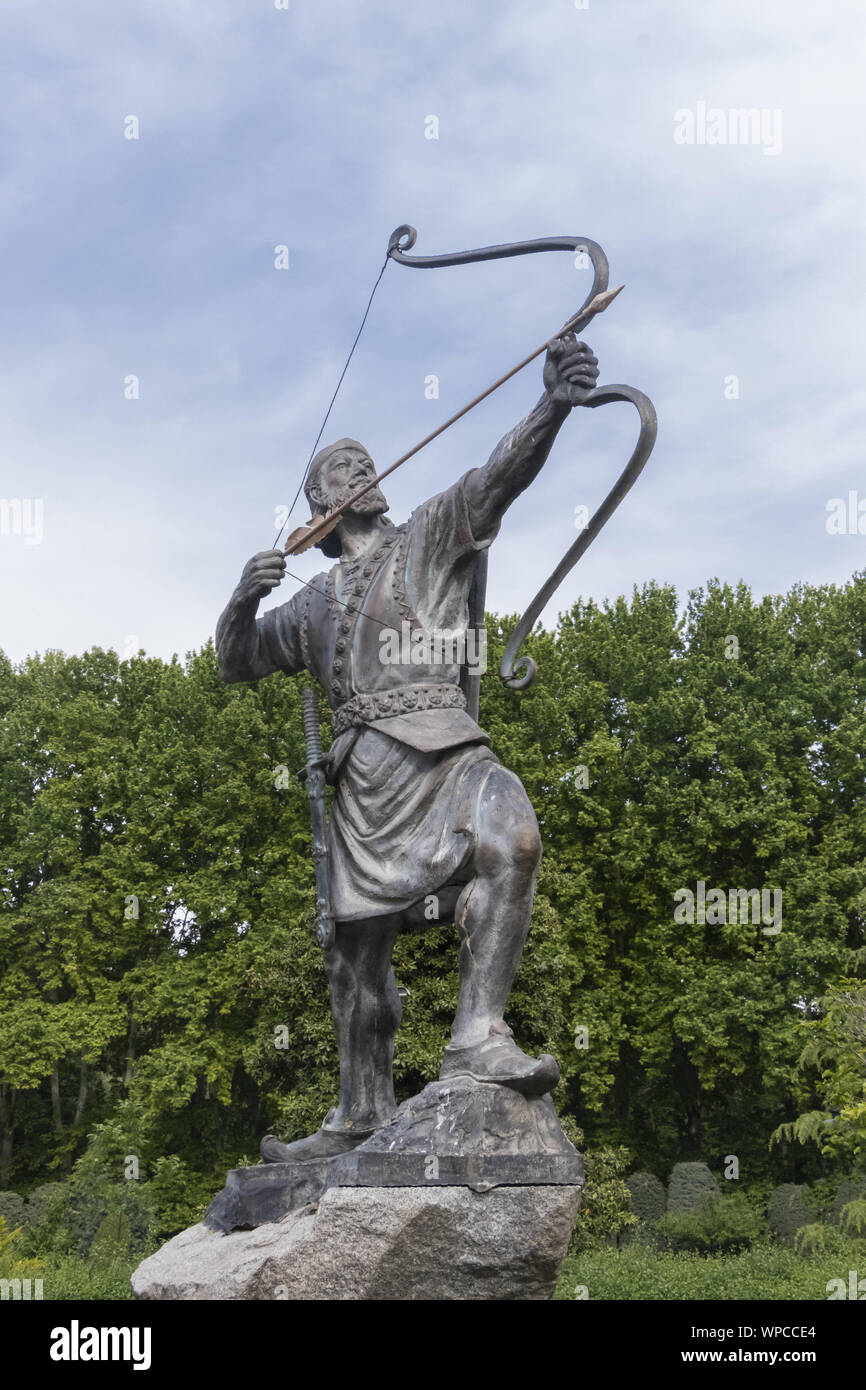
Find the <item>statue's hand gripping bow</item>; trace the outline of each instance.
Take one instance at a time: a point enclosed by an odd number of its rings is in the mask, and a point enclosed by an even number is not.
[[[538,668],[532,657],[516,655],[553,594],[592,543],[637,479],[652,452],[657,432],[657,418],[653,404],[645,394],[627,385],[615,384],[585,389],[575,386],[570,389],[569,397],[572,405],[594,408],[612,401],[630,401],[639,412],[640,432],[634,451],[614,486],[527,608],[509,639],[500,665],[500,678],[511,688],[522,689],[532,684]],[[414,228],[403,224],[390,237],[388,255],[398,263],[419,268],[435,268],[558,250],[583,253],[590,259],[594,274],[592,286],[581,308],[559,333],[579,332],[594,315],[591,305],[608,290],[609,267],[606,255],[597,243],[581,237],[551,237],[435,256],[420,257],[406,255],[418,238]],[[476,582],[475,607],[479,601],[479,586]]]

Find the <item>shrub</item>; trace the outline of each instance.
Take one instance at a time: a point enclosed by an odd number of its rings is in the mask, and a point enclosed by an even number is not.
[[[67,1243],[66,1221],[69,1192],[69,1182],[58,1182],[44,1184],[32,1190],[27,1201],[28,1224],[25,1229],[24,1238],[28,1251],[41,1254]]]
[[[667,1201],[667,1211],[672,1213],[687,1212],[698,1212],[703,1208],[706,1197],[718,1195],[718,1186],[715,1178],[706,1164],[698,1162],[683,1162],[675,1165],[669,1178]]]
[[[826,1218],[829,1223],[840,1228],[843,1228],[843,1213],[846,1206],[860,1199],[866,1198],[866,1178],[855,1176],[843,1180],[837,1190],[833,1201],[829,1208]]]
[[[74,1180],[71,1184],[72,1191],[68,1211],[68,1229],[72,1238],[69,1248],[72,1252],[83,1255],[88,1253],[102,1224],[108,1217],[125,1218],[129,1230],[131,1247],[140,1250],[150,1243],[156,1219],[155,1203],[146,1183],[133,1180],[103,1183],[91,1189]]]
[[[810,1190],[807,1185],[784,1184],[774,1189],[771,1194],[768,1205],[768,1217],[770,1229],[779,1241],[790,1248],[795,1248],[798,1230],[817,1223],[818,1213],[816,1203],[812,1200]]]
[[[656,1222],[666,1213],[666,1192],[664,1184],[652,1173],[644,1172],[636,1172],[625,1180],[630,1193],[632,1210],[641,1222]]]
[[[222,1185],[215,1176],[198,1173],[188,1168],[176,1154],[156,1159],[152,1176],[146,1185],[156,1213],[153,1231],[159,1239],[166,1239],[201,1220],[212,1198]]]
[[[116,1209],[108,1214],[103,1220],[97,1230],[90,1249],[90,1257],[105,1264],[130,1254],[132,1243],[132,1234],[129,1218],[126,1212]]]
[[[577,1286],[585,1287],[591,1300],[650,1300],[669,1301],[684,1300],[827,1301],[829,1281],[846,1278],[852,1257],[849,1245],[834,1231],[829,1234],[827,1251],[808,1258],[768,1240],[757,1240],[751,1248],[739,1254],[704,1256],[693,1254],[655,1251],[640,1235],[623,1250],[608,1249],[569,1254],[564,1262],[554,1297],[559,1300],[574,1300]]]
[[[571,1248],[578,1250],[596,1249],[616,1241],[621,1234],[636,1226],[638,1220],[631,1210],[629,1189],[621,1175],[632,1157],[627,1149],[620,1146],[587,1151],[585,1157],[587,1180],[572,1237]]]
[[[658,1221],[657,1228],[674,1251],[692,1251],[701,1254],[723,1254],[747,1249],[764,1231],[762,1220],[743,1193],[736,1192],[720,1195],[707,1192],[700,1210],[669,1212]]]
[[[28,1218],[31,1226],[39,1226],[48,1214],[53,1204],[56,1205],[61,1196],[65,1195],[68,1186],[67,1182],[55,1181],[37,1186],[30,1191],[27,1201]]]
[[[584,1132],[570,1114],[565,1112],[558,1115],[559,1124],[566,1137],[574,1146],[578,1151],[582,1152],[584,1143]]]
[[[815,1255],[825,1253],[827,1246],[827,1232],[823,1223],[817,1222],[800,1227],[796,1232],[794,1238],[794,1247],[798,1254]]]
[[[866,1199],[861,1198],[849,1202],[842,1208],[840,1223],[843,1233],[853,1242],[858,1253],[863,1251],[866,1246]]]
[[[35,1253],[73,1254],[83,1257],[89,1253],[98,1233],[106,1222],[105,1231],[129,1229],[129,1241],[125,1249],[143,1249],[151,1243],[156,1218],[155,1203],[146,1183],[133,1181],[93,1181],[75,1175],[66,1183],[51,1184],[51,1191],[44,1194],[38,1208],[39,1217],[26,1231],[28,1248]]]
[[[28,1215],[24,1199],[17,1193],[13,1191],[0,1191],[0,1218],[4,1221],[8,1230],[24,1226],[27,1222]]]
[[[92,1254],[85,1258],[69,1255],[50,1255],[40,1262],[39,1275],[43,1284],[43,1299],[63,1301],[78,1300],[130,1300],[134,1297],[130,1283],[131,1274],[140,1261],[140,1256],[126,1257],[115,1256],[105,1260],[95,1258]]]
[[[42,1269],[41,1262],[32,1259],[22,1258],[22,1228],[18,1226],[14,1228],[8,1228],[4,1218],[0,1215],[0,1278],[8,1279],[29,1278],[40,1274]]]

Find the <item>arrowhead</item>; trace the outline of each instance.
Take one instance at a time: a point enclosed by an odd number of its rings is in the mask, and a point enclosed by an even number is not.
[[[609,289],[596,295],[587,307],[584,313],[591,314],[596,314],[604,311],[609,305],[621,292],[624,288],[624,284],[614,289]]]
[[[580,331],[599,313],[603,312],[621,292],[624,286],[620,286],[612,290],[606,290],[596,295],[587,306],[566,322],[555,337],[560,338],[568,332]],[[551,338],[550,343],[556,340]]]

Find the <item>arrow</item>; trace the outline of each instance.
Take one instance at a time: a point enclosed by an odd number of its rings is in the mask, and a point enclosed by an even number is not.
[[[625,286],[597,294],[587,305],[564,324],[557,333],[543,343],[379,474],[351,495],[346,501],[323,516],[314,516],[309,523],[296,529],[288,536],[284,548],[286,555],[300,555],[313,546],[336,528],[346,511],[359,499],[441,434],[568,333],[582,331],[594,317],[605,311]]]

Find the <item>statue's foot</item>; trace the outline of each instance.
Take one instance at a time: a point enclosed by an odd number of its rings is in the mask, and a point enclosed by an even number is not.
[[[349,1151],[364,1141],[372,1131],[353,1132],[344,1134],[324,1129],[320,1129],[312,1135],[289,1144],[279,1141],[274,1135],[267,1135],[262,1139],[260,1147],[261,1157],[265,1163],[278,1163],[298,1161],[312,1161],[334,1157]]]
[[[529,1057],[520,1050],[511,1038],[511,1031],[504,1023],[492,1027],[486,1041],[470,1046],[457,1046],[450,1044],[446,1047],[440,1077],[443,1081],[465,1076],[477,1081],[504,1085],[530,1096],[546,1094],[559,1082],[560,1072],[556,1061],[550,1054],[543,1054],[537,1059]]]

